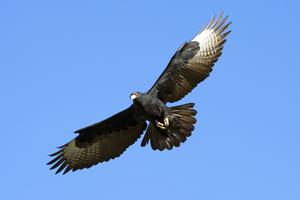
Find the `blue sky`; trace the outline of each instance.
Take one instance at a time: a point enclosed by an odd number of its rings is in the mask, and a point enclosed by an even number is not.
[[[299,117],[300,109],[299,50],[300,42],[299,11],[300,1],[188,1],[110,1],[106,4],[99,1],[10,1],[1,0],[0,5],[0,76],[1,166],[1,199],[144,199],[180,199],[231,200],[300,199],[300,138]],[[181,43],[192,38],[201,27],[222,10],[231,17],[233,31],[229,37],[222,56],[210,77],[179,103],[195,102],[198,111],[196,128],[192,136],[180,148],[164,152],[152,151],[150,147],[140,148],[140,139],[119,158],[92,168],[63,176],[53,174],[46,165],[49,160],[48,154],[74,137],[73,131],[108,117],[130,105],[129,93],[136,90],[146,91],[155,81]]]

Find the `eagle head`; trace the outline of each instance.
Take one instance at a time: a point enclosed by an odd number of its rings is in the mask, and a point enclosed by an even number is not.
[[[141,96],[141,93],[139,92],[134,92],[130,94],[130,98],[132,101]]]

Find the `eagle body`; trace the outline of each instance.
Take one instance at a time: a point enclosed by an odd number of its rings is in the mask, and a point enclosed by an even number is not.
[[[133,104],[136,108],[139,111],[136,111],[142,115],[141,117],[151,122],[160,121],[162,121],[165,115],[167,116],[169,113],[170,112],[168,107],[159,99],[155,96],[146,93],[136,92],[134,93],[138,96],[137,97],[133,99]]]
[[[78,135],[72,140],[60,147],[58,151],[50,155],[53,159],[47,164],[51,165],[51,169],[57,169],[56,173],[63,171],[63,174],[81,169],[88,168],[99,163],[111,160],[119,156],[144,133],[141,146],[145,146],[150,143],[152,150],[170,150],[174,147],[179,147],[192,134],[196,120],[195,116],[197,112],[194,108],[194,103],[190,103],[169,107],[165,104],[172,103],[180,100],[193,90],[197,85],[208,77],[218,59],[221,55],[227,36],[231,31],[227,30],[231,22],[226,22],[228,16],[224,17],[222,13],[218,18],[213,17],[210,21],[191,41],[183,43],[175,53],[162,73],[151,88],[145,93],[139,92],[135,92],[130,95],[133,104],[126,109],[104,120],[80,129],[74,132]]]

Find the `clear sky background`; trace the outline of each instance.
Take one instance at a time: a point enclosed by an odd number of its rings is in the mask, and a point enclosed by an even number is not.
[[[150,199],[256,200],[277,199],[300,200],[300,194],[300,72],[299,53],[300,40],[299,11],[300,1],[263,1],[259,0],[239,1],[196,0],[192,1],[108,1],[104,3],[100,1],[15,1],[1,0],[0,5],[0,108],[1,137],[0,199],[74,199]],[[140,139],[119,158],[110,162],[98,165],[90,169],[64,175],[56,175],[45,165],[49,160],[48,154],[53,153],[57,147],[67,142],[74,137],[73,131],[108,117],[130,105],[129,93],[136,90],[147,91],[162,71],[175,51],[182,43],[192,38],[202,26],[208,22],[214,13],[219,14],[222,10],[231,17],[233,31],[229,37],[222,56],[210,77],[179,103],[195,102],[198,111],[196,128],[191,137],[180,148],[164,152],[152,151],[150,147],[140,148]]]

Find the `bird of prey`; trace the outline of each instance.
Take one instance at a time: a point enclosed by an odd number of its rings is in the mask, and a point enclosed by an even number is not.
[[[178,101],[185,96],[202,81],[208,77],[214,65],[220,56],[227,36],[231,31],[227,29],[232,22],[226,23],[228,16],[224,17],[222,13],[217,19],[214,15],[210,21],[191,41],[183,43],[175,53],[169,62],[167,66],[150,90],[145,93],[139,92],[134,92],[129,96],[133,102],[131,106],[124,110],[102,121],[76,131],[77,137],[59,148],[57,152],[50,155],[54,158],[47,164],[52,165],[51,169],[57,168],[56,174],[63,171],[63,175],[71,170],[75,171],[79,169],[88,168],[101,162],[108,161],[119,156],[142,135],[146,129],[146,132],[141,142],[141,146],[146,146],[149,142],[153,150],[169,150],[175,147],[179,147],[191,134],[194,129],[196,111],[193,103],[169,107],[165,104]]]

